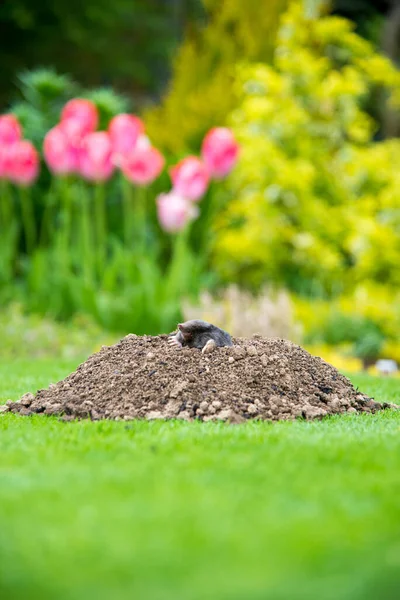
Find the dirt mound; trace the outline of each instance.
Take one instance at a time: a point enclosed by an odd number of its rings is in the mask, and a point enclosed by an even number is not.
[[[313,419],[339,413],[371,412],[392,406],[375,402],[355,389],[347,378],[321,359],[313,356],[297,345],[283,339],[266,339],[256,335],[250,339],[234,339],[234,346],[219,348],[208,354],[202,354],[200,350],[185,348],[179,350],[169,347],[166,336],[143,336],[128,335],[115,345],[103,348],[78,367],[76,371],[63,380],[33,394],[25,394],[19,402],[8,402],[6,410],[24,415],[39,413],[47,415],[58,415],[67,420],[78,418],[105,419],[147,419],[168,418],[211,420],[239,422],[249,419],[285,420],[297,418]]]

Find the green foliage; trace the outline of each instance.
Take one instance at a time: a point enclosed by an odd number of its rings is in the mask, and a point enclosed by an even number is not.
[[[337,345],[348,342],[358,342],[360,338],[368,336],[369,334],[378,332],[377,326],[370,320],[361,316],[342,314],[338,312],[334,312],[329,315],[323,330],[319,330],[319,334],[322,339],[318,340],[313,339],[316,334],[309,336],[308,343],[316,341],[323,341],[331,345]]]
[[[352,354],[358,358],[376,360],[380,355],[384,347],[385,337],[379,326],[371,320],[356,314],[348,315],[341,313],[331,313],[326,321],[318,331],[314,330],[306,339],[306,343],[324,342],[330,345],[335,346],[352,343]]]
[[[218,222],[219,240],[216,248],[215,263],[223,277],[256,287],[266,280],[279,283],[298,293],[313,296],[334,296],[340,293],[349,293],[366,280],[396,286],[400,284],[400,217],[398,156],[400,151],[400,141],[375,142],[373,138],[376,127],[365,109],[372,90],[383,87],[390,93],[392,103],[400,100],[400,74],[389,61],[375,52],[370,44],[353,33],[350,21],[335,17],[306,18],[300,2],[295,2],[283,18],[272,65],[248,63],[237,68],[238,109],[233,110],[230,119],[242,147],[241,162],[229,182],[229,190],[233,199]]]
[[[40,65],[54,67],[61,72],[68,72],[84,85],[91,86],[109,85],[128,92],[154,93],[161,89],[169,72],[169,61],[179,40],[184,17],[190,20],[197,18],[199,10],[199,0],[177,0],[172,10],[169,1],[149,0],[86,0],[70,0],[66,3],[49,0],[3,0],[0,4],[0,56],[2,68],[0,75],[0,106],[7,104],[12,93],[10,89],[16,72],[26,68],[30,69]]]
[[[30,71],[25,71],[19,74],[17,78],[19,89],[25,101],[42,113],[53,112],[53,118],[57,118],[58,114],[63,104],[69,99],[78,93],[78,86],[69,76],[56,73],[53,69],[40,68]]]
[[[82,96],[92,101],[97,107],[99,114],[99,129],[106,129],[112,117],[120,113],[128,112],[130,105],[128,99],[121,95],[116,93],[112,88],[100,88],[86,93]]]
[[[24,136],[32,141],[39,149],[42,145],[44,137],[48,130],[54,126],[59,120],[62,107],[71,98],[80,97],[92,100],[95,104],[99,112],[100,120],[99,128],[106,128],[110,119],[120,112],[126,112],[129,108],[129,103],[127,99],[110,88],[102,88],[91,90],[87,90],[78,85],[72,78],[66,75],[62,75],[51,69],[40,68],[30,71],[26,71],[18,75],[17,79],[20,98],[9,108],[19,119],[23,128]]]
[[[10,239],[1,247],[5,268],[1,274],[0,300],[4,305],[16,296],[27,310],[62,320],[69,319],[78,313],[88,316],[107,330],[145,334],[172,331],[181,317],[181,302],[184,297],[194,297],[202,285],[204,268],[204,254],[192,251],[189,228],[174,236],[164,235],[156,222],[154,202],[155,186],[147,190],[137,189],[117,175],[109,185],[88,185],[71,177],[54,179],[50,188],[43,198],[43,210],[40,218],[23,222],[22,236],[25,246],[23,254],[16,241],[16,231],[20,230],[22,204],[32,206],[32,190],[16,190],[5,186],[0,194],[0,206],[10,206],[10,197],[17,201],[14,209],[7,217],[5,230]],[[31,249],[27,244],[30,231],[34,242]]]
[[[53,69],[36,69],[32,71],[26,71],[19,74],[17,79],[20,96],[11,107],[11,111],[18,117],[23,129],[24,136],[38,146],[42,144],[45,133],[58,121],[63,104],[78,92],[78,85],[67,76],[58,74]]]
[[[206,131],[213,126],[224,124],[236,101],[233,83],[236,62],[246,59],[254,61],[271,59],[279,16],[287,4],[287,0],[269,0],[260,8],[260,0],[226,0],[222,3],[218,0],[203,0],[207,18],[207,26],[196,31],[189,32],[174,61],[172,79],[167,93],[160,106],[150,109],[145,115],[150,135],[163,149],[178,154],[189,149],[197,149]]]
[[[354,353],[356,357],[363,359],[365,364],[369,362],[373,362],[380,356],[385,341],[381,331],[377,328],[372,328],[366,331],[362,337],[358,340],[354,346]]]
[[[370,40],[378,46],[382,43],[382,29],[384,21],[384,16],[388,11],[392,0],[357,0],[357,2],[348,2],[348,0],[334,0],[330,3],[335,12],[353,21],[357,24],[357,31],[364,37]]]

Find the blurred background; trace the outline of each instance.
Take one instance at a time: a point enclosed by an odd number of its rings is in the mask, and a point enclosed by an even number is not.
[[[0,321],[3,356],[82,356],[130,332],[154,334],[172,331],[179,320],[196,317],[212,321],[236,335],[260,334],[291,338],[346,371],[370,369],[394,371],[400,359],[400,70],[400,3],[395,0],[246,0],[93,0],[64,3],[6,0],[0,4],[0,232]]]

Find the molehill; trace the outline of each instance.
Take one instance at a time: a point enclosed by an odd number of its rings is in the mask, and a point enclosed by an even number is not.
[[[103,348],[91,356],[65,379],[33,394],[27,393],[17,402],[8,401],[3,410],[28,416],[34,413],[59,416],[65,420],[88,418],[93,420],[104,419],[130,420],[135,419],[199,419],[203,421],[220,420],[237,423],[250,419],[279,420],[291,420],[296,418],[317,419],[340,413],[373,412],[394,406],[386,403],[378,403],[356,390],[348,379],[320,358],[311,355],[299,346],[283,339],[266,339],[256,335],[250,339],[235,338],[233,347],[217,348],[209,354],[202,354],[200,350],[189,348],[179,350],[168,345],[167,336],[142,336],[128,335],[115,345]]]

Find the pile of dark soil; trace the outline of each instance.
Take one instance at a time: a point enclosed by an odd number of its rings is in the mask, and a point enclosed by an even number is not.
[[[256,335],[250,339],[235,339],[232,347],[217,348],[209,354],[202,354],[200,350],[185,348],[180,350],[169,347],[166,335],[158,337],[129,335],[113,346],[103,348],[78,367],[76,371],[63,380],[33,394],[25,394],[19,402],[8,402],[4,410],[25,415],[36,413],[61,416],[68,421],[77,418],[105,419],[179,419],[222,420],[240,422],[249,419],[285,420],[297,418],[316,419],[339,413],[372,412],[393,406],[375,402],[355,389],[350,382],[333,367],[294,344],[283,339],[266,339]]]

